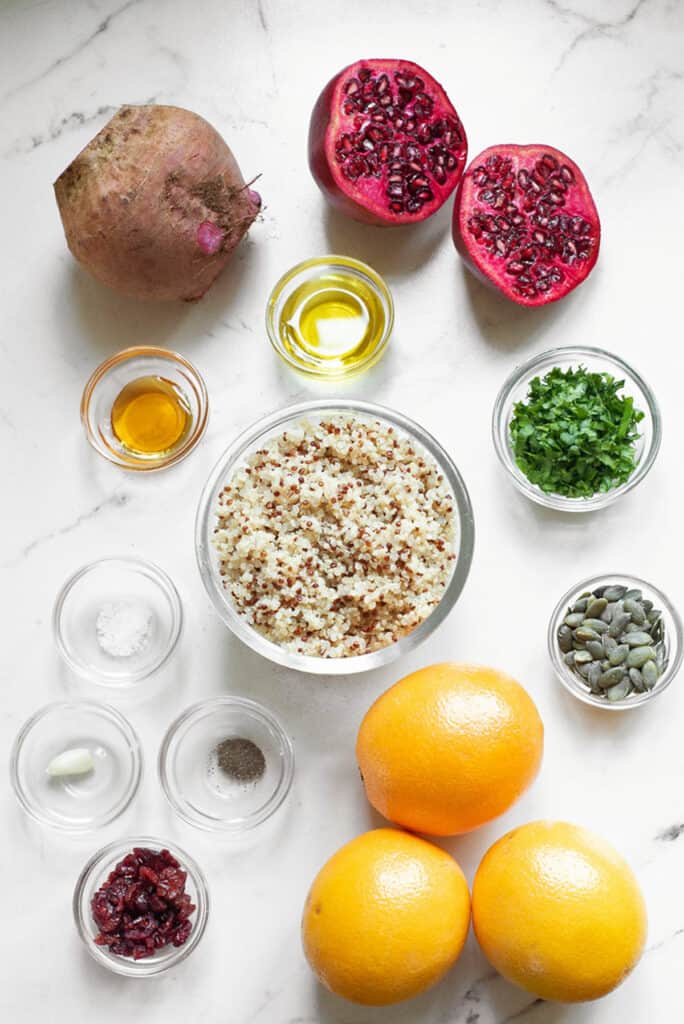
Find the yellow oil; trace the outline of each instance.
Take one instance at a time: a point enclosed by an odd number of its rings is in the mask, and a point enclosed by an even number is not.
[[[192,424],[192,415],[186,398],[180,389],[171,381],[159,376],[144,376],[127,383],[114,401],[111,412],[111,422],[113,433],[123,446],[133,453],[143,455],[162,455],[178,447],[187,435]]]
[[[310,372],[314,368],[323,376],[328,372],[337,375],[350,375],[372,361],[372,357],[385,337],[386,313],[380,297],[375,289],[358,275],[336,268],[322,271],[320,275],[304,281],[289,294],[282,306],[279,328],[281,342],[289,357],[302,368]]]

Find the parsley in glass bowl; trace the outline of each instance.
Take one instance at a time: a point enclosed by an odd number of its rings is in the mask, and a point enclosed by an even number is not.
[[[575,512],[593,511],[606,506],[638,484],[646,476],[656,457],[661,441],[661,418],[653,393],[640,375],[620,358],[602,349],[589,347],[567,347],[547,351],[517,368],[505,381],[494,406],[492,429],[496,453],[515,486],[530,499],[550,509]]]

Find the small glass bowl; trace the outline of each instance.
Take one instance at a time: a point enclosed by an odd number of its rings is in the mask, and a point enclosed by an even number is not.
[[[213,469],[200,497],[195,528],[195,541],[198,566],[206,590],[219,615],[236,636],[258,653],[274,662],[295,670],[323,675],[350,674],[378,668],[415,649],[443,622],[458,600],[469,574],[474,549],[474,519],[468,492],[458,469],[445,449],[422,427],[400,413],[375,404],[345,399],[326,399],[307,402],[287,407],[259,421],[240,435],[224,453]],[[358,656],[327,658],[296,653],[270,641],[254,629],[232,604],[222,584],[219,561],[212,542],[219,494],[246,457],[259,448],[269,439],[293,428],[304,419],[312,421],[339,415],[378,420],[406,437],[435,460],[454,497],[456,524],[455,568],[440,601],[427,618],[410,633],[381,649]]]
[[[87,701],[66,701],[46,705],[25,722],[14,743],[10,761],[10,775],[17,799],[25,811],[38,822],[63,831],[82,832],[102,827],[120,816],[133,800],[140,782],[142,771],[142,755],[137,735],[126,719],[116,710],[106,705]],[[47,767],[51,760],[66,750],[81,747],[89,749],[96,767],[87,774],[56,777],[47,776]]]
[[[65,584],[58,596],[53,613],[53,627],[58,650],[71,669],[82,677],[110,687],[124,687],[133,685],[154,673],[167,661],[176,646],[182,628],[182,608],[178,592],[169,577],[154,564],[136,559],[110,558],[87,564],[76,572]],[[127,614],[147,615],[146,631],[142,633],[136,649],[129,653],[117,655],[113,646],[116,637],[106,634],[99,639],[109,619],[109,625]],[[130,650],[136,636],[132,634],[126,651]]]
[[[172,351],[156,347],[140,346],[123,350],[98,366],[86,384],[81,401],[81,417],[88,441],[98,453],[111,462],[125,469],[147,472],[169,467],[184,459],[196,446],[204,433],[208,419],[208,397],[205,383],[196,368],[182,356]],[[111,414],[113,403],[123,388],[132,381],[147,376],[164,378],[176,386],[185,397],[191,415],[191,426],[182,443],[164,454],[135,453],[124,447],[112,431]]]
[[[158,767],[162,789],[171,807],[188,823],[202,829],[237,834],[253,828],[272,816],[285,800],[292,785],[294,770],[294,753],[291,741],[273,714],[254,701],[236,696],[225,696],[193,704],[169,727],[160,749]],[[230,779],[218,765],[215,752],[217,745],[227,738],[247,739],[256,744],[264,754],[265,768],[263,775],[253,782],[241,782]]]
[[[547,508],[568,512],[582,512],[593,511],[607,506],[641,482],[650,470],[659,450],[661,438],[661,417],[652,391],[640,375],[619,357],[599,348],[587,347],[564,347],[545,352],[516,368],[505,382],[496,400],[493,412],[492,427],[493,441],[498,458],[515,486],[531,500]],[[608,372],[617,379],[626,381],[621,394],[633,397],[635,406],[645,414],[638,427],[641,436],[636,443],[636,468],[626,482],[606,492],[601,492],[589,498],[572,498],[557,494],[548,494],[532,483],[517,466],[510,441],[510,424],[513,417],[515,404],[526,399],[530,383],[534,377],[542,377],[556,366],[564,370],[581,365],[591,372]]]
[[[562,597],[554,610],[549,623],[547,640],[549,652],[554,670],[563,686],[580,701],[602,709],[619,711],[633,708],[644,704],[662,693],[669,685],[680,669],[684,650],[684,639],[681,619],[666,595],[651,584],[637,577],[621,573],[602,573],[579,582]],[[565,664],[558,642],[557,634],[570,606],[576,602],[582,593],[609,584],[622,585],[630,589],[641,589],[644,598],[652,601],[655,608],[661,609],[664,628],[665,663],[662,674],[652,690],[641,693],[633,693],[621,700],[613,702],[592,693],[579,675],[573,671]]]
[[[129,977],[149,977],[157,975],[178,964],[189,956],[199,943],[205,931],[209,910],[209,898],[206,880],[197,863],[183,850],[174,844],[158,838],[146,836],[134,836],[111,843],[95,853],[86,864],[77,881],[73,897],[73,913],[77,929],[89,954],[100,964],[115,973]],[[96,945],[94,940],[99,931],[92,917],[91,902],[94,895],[117,865],[134,847],[145,847],[157,850],[167,849],[177,860],[183,870],[187,872],[186,890],[197,908],[192,916],[193,928],[186,942],[180,948],[169,945],[155,952],[152,957],[136,960],[111,953],[107,947]]]
[[[282,276],[273,289],[266,305],[266,329],[273,348],[286,364],[295,370],[316,379],[331,381],[349,379],[365,371],[378,362],[384,353],[389,342],[394,320],[394,306],[390,290],[380,275],[367,264],[349,257],[334,255],[327,255],[304,261],[294,266]],[[288,334],[282,330],[284,306],[300,286],[325,280],[327,275],[339,274],[358,281],[360,286],[371,293],[381,309],[384,325],[374,344],[362,355],[354,355],[355,347],[338,352],[333,350],[326,355],[319,354],[298,342],[294,333]],[[358,296],[353,296],[358,303]]]

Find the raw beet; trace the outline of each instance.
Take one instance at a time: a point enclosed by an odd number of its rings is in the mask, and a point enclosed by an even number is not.
[[[515,302],[527,306],[539,306],[562,298],[580,284],[592,270],[598,256],[601,235],[598,213],[584,176],[578,166],[561,151],[545,145],[498,145],[487,149],[472,161],[462,178],[456,198],[453,219],[453,241],[470,269],[486,283],[493,285]]]
[[[91,908],[94,920],[100,930],[94,942],[99,945],[108,946],[112,953],[137,960],[151,956],[158,950],[169,944],[179,947],[185,943],[192,930],[192,922],[188,919],[196,909],[185,889],[186,873],[168,850],[155,851],[147,848],[134,848],[115,868],[91,900]]]
[[[123,106],[56,180],[54,187],[68,245],[76,259],[99,280],[125,294],[146,299],[198,299],[215,280],[260,210],[261,198],[246,185],[232,152],[210,123],[190,111],[169,106]]]
[[[411,61],[392,59],[369,59],[356,62],[339,72],[323,90],[312,112],[309,135],[309,162],[315,181],[332,204],[359,221],[384,225],[396,225],[425,220],[441,206],[456,187],[465,166],[468,145],[462,123],[443,88],[425,70]]]

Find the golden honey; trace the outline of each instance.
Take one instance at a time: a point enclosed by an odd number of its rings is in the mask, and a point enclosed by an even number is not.
[[[178,447],[188,434],[192,423],[191,411],[186,397],[174,383],[160,376],[144,376],[133,380],[124,386],[114,401],[111,412],[111,424],[113,433],[120,443],[132,453],[147,455],[163,455]]]

